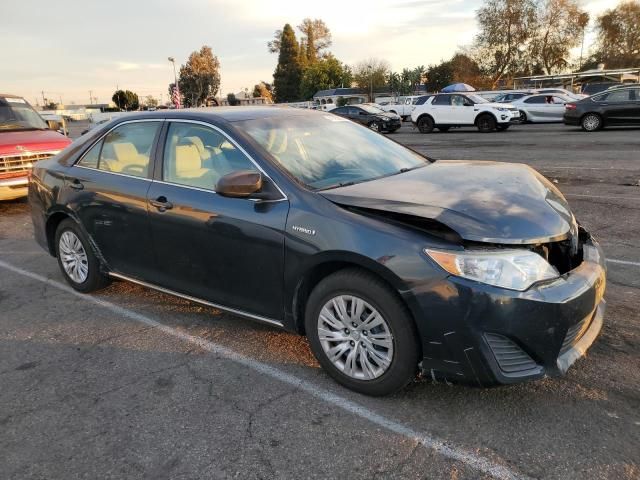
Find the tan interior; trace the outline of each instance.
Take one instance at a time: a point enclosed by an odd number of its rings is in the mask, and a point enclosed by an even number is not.
[[[108,171],[117,172],[129,171],[137,173],[145,173],[148,166],[149,158],[145,155],[139,154],[134,144],[129,142],[121,142],[119,143],[109,143],[105,144],[103,150],[100,162],[100,168]]]

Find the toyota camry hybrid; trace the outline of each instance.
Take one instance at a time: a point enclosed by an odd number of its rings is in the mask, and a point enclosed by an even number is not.
[[[58,262],[66,281],[79,292],[90,292],[105,286],[112,279],[126,280],[305,335],[321,366],[341,385],[369,395],[384,395],[402,388],[418,374],[476,385],[508,384],[563,373],[591,346],[604,324],[605,259],[597,242],[577,221],[560,191],[535,170],[523,164],[465,161],[433,161],[375,132],[333,114],[279,107],[225,108],[153,112],[117,119],[88,133],[55,157],[36,163],[31,174],[29,194],[36,239]]]

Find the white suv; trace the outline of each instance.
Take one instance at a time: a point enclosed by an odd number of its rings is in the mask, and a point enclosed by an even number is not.
[[[435,127],[444,132],[448,131],[451,127],[476,126],[480,132],[502,131],[507,130],[511,124],[519,122],[519,110],[509,103],[492,103],[473,93],[452,93],[450,94],[437,94],[430,98],[423,104],[416,107],[411,114],[411,120],[418,128],[421,133],[431,133]]]

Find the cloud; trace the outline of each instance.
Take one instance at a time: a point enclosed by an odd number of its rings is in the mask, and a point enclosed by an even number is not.
[[[141,65],[136,63],[126,62],[116,62],[116,69],[119,71],[141,70]]]

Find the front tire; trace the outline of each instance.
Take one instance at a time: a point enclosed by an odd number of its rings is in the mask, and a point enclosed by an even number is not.
[[[476,125],[479,131],[483,133],[488,133],[494,131],[496,127],[496,122],[493,116],[489,114],[482,114],[476,121]]]
[[[527,114],[523,111],[519,111],[519,119],[521,123],[526,123],[528,120]]]
[[[99,261],[93,252],[85,235],[73,220],[67,218],[59,224],[55,236],[55,247],[58,263],[65,279],[75,290],[86,293],[101,289],[109,284],[109,279],[100,270],[100,265]]]
[[[591,132],[596,131],[602,128],[603,126],[602,118],[597,114],[593,113],[589,113],[582,118],[581,123],[581,127],[584,131]]]
[[[414,323],[406,307],[393,291],[381,280],[367,272],[357,269],[350,269],[337,272],[322,280],[311,293],[306,306],[305,327],[312,351],[325,371],[339,383],[350,389],[367,395],[378,396],[390,394],[406,386],[415,376],[419,359],[418,339]]]
[[[420,118],[419,117],[417,124],[419,131],[424,134],[433,132],[434,126],[434,122],[432,118],[428,116],[424,116]]]
[[[380,132],[380,128],[378,123],[374,122],[372,122],[369,124],[369,128],[377,132]]]

